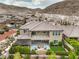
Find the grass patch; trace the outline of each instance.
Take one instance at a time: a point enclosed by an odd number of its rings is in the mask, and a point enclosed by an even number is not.
[[[66,50],[61,46],[51,46],[51,50],[55,52],[62,52]]]

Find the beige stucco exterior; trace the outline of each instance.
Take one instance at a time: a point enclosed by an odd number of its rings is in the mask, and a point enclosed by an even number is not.
[[[60,32],[60,35],[54,36],[53,33],[55,31],[51,31],[50,34],[50,42],[56,40],[58,40],[58,42],[62,41],[62,32]]]
[[[37,39],[42,40],[49,40],[49,42],[56,40],[58,40],[58,42],[62,41],[62,31],[56,31],[61,33],[59,34],[61,35],[53,35],[53,32],[55,31],[47,31],[49,32],[48,35],[47,35],[42,32],[46,32],[44,31],[40,31],[40,33],[37,31],[33,31],[37,34],[36,35],[32,35],[33,30],[32,32],[30,31],[26,32],[28,31],[24,32],[24,30],[20,30],[20,34],[22,35],[23,34],[27,35],[31,37],[31,40],[39,40]]]

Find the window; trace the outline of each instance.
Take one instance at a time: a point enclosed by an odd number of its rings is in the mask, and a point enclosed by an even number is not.
[[[60,32],[56,31],[52,33],[54,34],[52,35],[57,35],[55,36],[60,35]]]
[[[36,35],[36,32],[32,32],[32,35]]]
[[[53,32],[53,35],[57,35],[57,32]]]
[[[58,35],[60,35],[60,32],[58,32]]]
[[[58,44],[58,40],[54,40],[54,44],[57,45]]]

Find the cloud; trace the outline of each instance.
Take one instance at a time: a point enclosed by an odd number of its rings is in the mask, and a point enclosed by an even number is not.
[[[57,2],[61,1],[63,0],[0,0],[1,3],[5,3],[6,4],[19,6],[23,7],[34,8],[42,8],[42,9],[48,6]]]
[[[42,4],[40,3],[45,2],[45,0],[32,0],[32,1],[35,5]]]

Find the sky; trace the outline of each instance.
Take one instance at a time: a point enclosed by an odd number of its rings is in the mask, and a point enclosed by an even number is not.
[[[0,0],[0,3],[4,3],[5,4],[18,6],[22,7],[26,7],[34,9],[35,8],[39,8],[43,9],[52,4],[62,1],[63,0]]]

